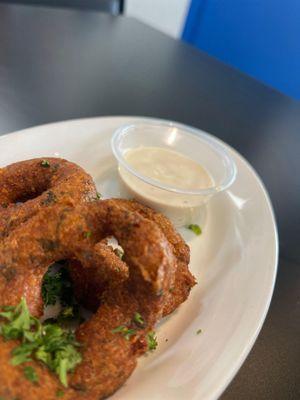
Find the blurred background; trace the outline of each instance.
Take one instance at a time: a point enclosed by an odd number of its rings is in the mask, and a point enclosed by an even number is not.
[[[91,10],[97,10],[115,15],[124,14],[135,18],[155,28],[172,37],[186,42],[231,66],[247,74],[289,96],[300,99],[300,0],[150,0],[0,0],[0,3],[17,3]]]
[[[207,53],[288,95],[300,99],[300,0],[294,0],[154,0],[126,0],[125,5],[125,13],[132,16],[173,37],[182,39]]]

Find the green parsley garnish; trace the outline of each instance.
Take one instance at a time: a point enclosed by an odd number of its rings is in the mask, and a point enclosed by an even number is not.
[[[131,329],[123,325],[121,325],[110,331],[113,333],[121,333],[126,340],[129,340],[131,336],[136,334],[136,330],[135,329]]]
[[[195,235],[199,235],[203,232],[202,231],[199,225],[195,224],[189,224],[187,228],[193,231],[193,233],[197,234]]]
[[[10,363],[14,366],[21,364],[25,362],[32,361],[32,353],[36,348],[36,343],[34,343],[26,342],[14,348],[11,353],[13,357],[11,359]]]
[[[61,322],[70,320],[78,317],[78,311],[79,313],[78,306],[76,305],[71,305],[64,308],[63,308],[58,317],[58,321]]]
[[[61,382],[66,388],[68,386],[67,379],[67,373],[74,370],[75,366],[80,363],[82,359],[81,355],[78,351],[79,344],[72,333],[66,331],[57,325],[47,325],[44,332],[45,338],[42,345],[35,354],[35,357],[46,364],[50,369],[58,375]]]
[[[43,279],[42,288],[42,295],[43,301],[45,306],[50,305],[54,305],[57,301],[61,302],[62,306],[69,306],[73,304],[73,294],[72,285],[69,274],[67,268],[62,268],[57,272],[53,272],[53,269],[50,267],[45,275]]]
[[[74,334],[55,324],[42,323],[30,314],[24,297],[17,307],[5,307],[0,314],[2,318],[8,321],[0,325],[0,333],[6,340],[11,339],[21,339],[21,344],[13,349],[11,363],[13,365],[18,365],[31,360],[38,360],[46,364],[49,369],[58,375],[62,384],[67,387],[67,373],[73,371],[77,364],[81,362],[81,355],[77,349],[80,345],[75,339]],[[29,380],[36,383],[36,377],[32,367],[24,367],[24,373]]]
[[[96,193],[96,199],[101,199],[102,196],[101,193],[97,192]]]
[[[84,237],[86,238],[90,238],[92,236],[92,232],[91,231],[88,231],[84,232]]]
[[[150,331],[147,336],[148,348],[151,352],[152,351],[156,349],[158,344],[155,332],[154,331]]]
[[[49,271],[45,274],[43,281],[42,288],[42,295],[43,301],[45,306],[50,305],[54,305],[60,297],[61,296],[63,284],[62,279],[62,275],[60,271],[53,274]]]
[[[42,160],[41,162],[41,166],[45,168],[49,168],[50,166],[50,165],[49,161],[45,160]]]
[[[202,329],[198,329],[196,332],[197,336],[198,335],[202,333]]]
[[[116,255],[122,260],[124,255],[124,250],[122,248],[118,247],[113,250]]]
[[[2,307],[3,311],[0,312],[0,316],[8,321],[6,324],[0,325],[0,333],[6,340],[15,339],[19,339],[23,338],[24,331],[29,338],[34,338],[34,332],[31,332],[31,329],[39,326],[39,321],[35,318],[31,316],[27,307],[26,302],[23,297],[18,306],[14,307]]]
[[[69,272],[66,267],[63,266],[59,271],[54,273],[51,266],[48,271],[44,277],[42,288],[42,296],[45,306],[49,305],[53,305],[59,302],[62,308],[59,314],[56,318],[51,318],[44,321],[47,323],[56,323],[65,325],[65,323],[71,320],[76,320],[82,322],[79,310],[79,305],[78,305],[74,296],[72,284],[70,277]]]
[[[60,397],[64,396],[64,391],[60,389],[58,389],[56,393],[56,397]]]
[[[37,383],[38,381],[38,376],[36,372],[32,366],[25,366],[23,370],[25,378],[34,383]]]
[[[141,326],[145,325],[144,324],[144,319],[142,317],[140,313],[136,312],[134,315],[133,319],[135,323]]]

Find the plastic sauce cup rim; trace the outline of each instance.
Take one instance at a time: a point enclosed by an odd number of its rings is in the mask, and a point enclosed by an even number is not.
[[[224,147],[217,138],[196,129],[188,127],[184,125],[167,121],[153,120],[145,120],[120,126],[112,136],[111,143],[112,150],[114,155],[120,164],[129,172],[137,178],[154,187],[177,194],[196,196],[203,196],[212,195],[225,190],[229,188],[235,180],[237,172],[236,164],[229,155]],[[128,163],[125,159],[118,145],[118,140],[132,129],[145,126],[154,128],[167,127],[179,128],[188,136],[198,137],[217,153],[225,161],[226,169],[226,175],[221,184],[212,186],[208,188],[192,190],[188,190],[182,189],[165,184],[142,174]]]

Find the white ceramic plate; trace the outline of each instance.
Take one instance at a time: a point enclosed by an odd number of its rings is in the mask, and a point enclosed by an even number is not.
[[[202,235],[198,238],[187,231],[183,233],[191,248],[191,269],[199,283],[193,290],[188,300],[172,316],[161,322],[157,330],[160,347],[153,353],[141,359],[136,370],[128,381],[111,399],[118,400],[199,400],[217,399],[240,367],[250,350],[261,328],[268,309],[273,290],[277,267],[278,245],[275,220],[269,198],[259,178],[249,164],[232,148],[226,146],[236,163],[238,170],[237,178],[230,190],[217,196],[209,203],[207,221]],[[28,129],[0,137],[0,167],[19,160],[43,156],[59,156],[78,163],[93,176],[101,193],[106,197],[122,195],[119,187],[115,160],[110,147],[110,138],[117,127],[137,118],[129,117],[107,117],[62,122]],[[202,334],[195,334],[201,328]]]

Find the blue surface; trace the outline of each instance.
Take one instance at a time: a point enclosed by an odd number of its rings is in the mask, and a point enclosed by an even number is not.
[[[288,95],[300,99],[300,0],[192,0],[189,12],[182,36],[183,40],[192,44],[208,53]]]

